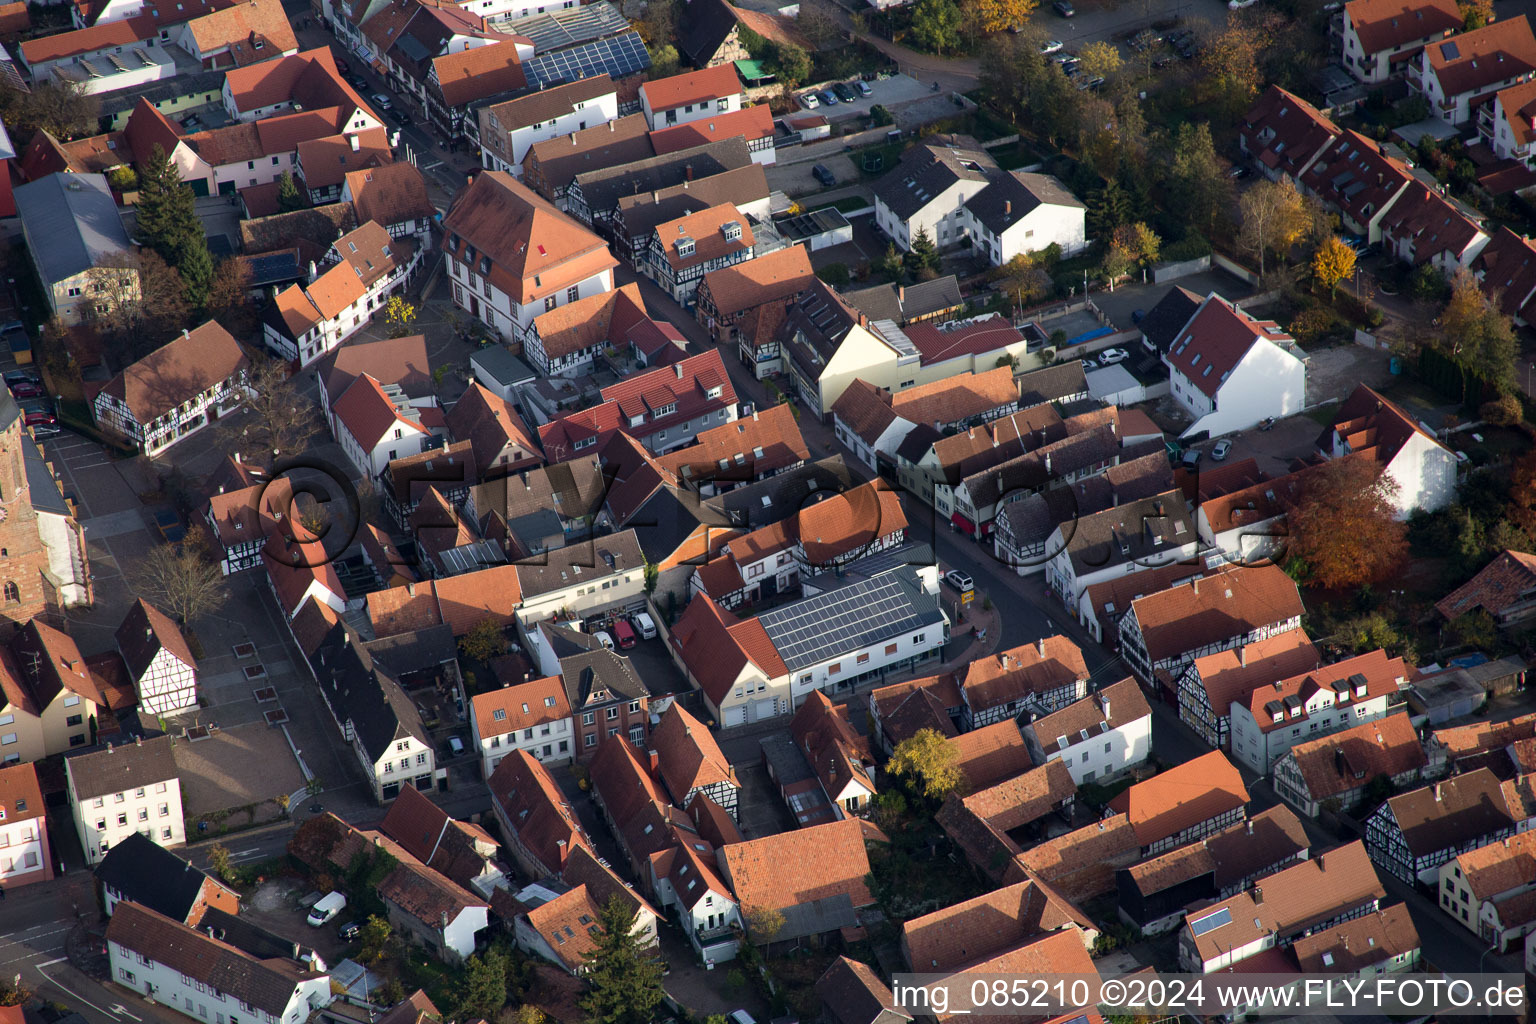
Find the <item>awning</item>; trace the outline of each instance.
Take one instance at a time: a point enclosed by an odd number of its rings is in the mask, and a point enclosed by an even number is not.
[[[965,517],[958,513],[954,513],[951,518],[952,524],[968,535],[974,535],[976,531],[975,525]]]

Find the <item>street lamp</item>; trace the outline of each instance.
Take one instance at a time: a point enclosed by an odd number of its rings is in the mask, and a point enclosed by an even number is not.
[[[1478,972],[1479,974],[1483,973],[1485,959],[1488,954],[1494,952],[1497,947],[1494,945],[1490,945],[1488,949],[1484,950],[1479,959],[1479,965]]]

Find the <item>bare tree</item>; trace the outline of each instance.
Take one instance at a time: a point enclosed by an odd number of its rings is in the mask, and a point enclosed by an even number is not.
[[[222,421],[222,440],[226,449],[249,458],[262,465],[284,456],[301,453],[322,427],[316,407],[299,392],[290,378],[286,363],[263,356],[254,359],[247,375],[248,390],[240,405],[247,415],[238,419],[232,416]]]
[[[87,295],[81,309],[82,320],[90,322],[124,349],[129,361],[136,360],[162,346],[187,325],[190,310],[185,297],[185,285],[178,272],[155,253],[146,250],[109,255],[87,272]]]
[[[228,597],[223,573],[211,557],[209,540],[202,528],[196,528],[179,544],[158,546],[149,552],[134,577],[135,591],[152,603],[165,609],[184,625],[218,609]]]

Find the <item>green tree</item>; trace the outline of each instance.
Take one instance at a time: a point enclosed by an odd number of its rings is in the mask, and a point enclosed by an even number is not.
[[[1110,178],[1103,187],[1089,194],[1087,214],[1087,227],[1092,237],[1108,237],[1121,225],[1130,221],[1133,216],[1129,197],[1117,179]]]
[[[902,255],[893,243],[889,243],[885,252],[873,268],[893,283],[901,281],[904,270],[903,259]]]
[[[227,880],[231,869],[231,853],[228,848],[221,843],[214,843],[207,851],[209,866],[219,878]]]
[[[291,173],[285,170],[278,180],[278,204],[280,212],[289,212],[303,208],[307,205],[303,196],[300,192]]]
[[[816,275],[823,281],[835,288],[844,288],[851,282],[851,272],[846,264],[838,262],[825,265],[816,271]]]
[[[651,60],[651,66],[648,72],[648,78],[652,81],[672,76],[678,73],[680,66],[680,59],[675,46],[668,44],[653,47],[650,52]]]
[[[385,319],[388,338],[402,338],[413,333],[418,316],[418,308],[399,294],[389,296],[385,310]]]
[[[771,42],[768,46],[765,65],[786,88],[793,89],[810,78],[812,71],[811,59],[804,49],[792,43]]]
[[[494,948],[467,958],[458,974],[458,983],[452,991],[452,1010],[444,1015],[449,1019],[464,1020],[474,1018],[492,1020],[507,1003],[505,954]]]
[[[659,581],[659,567],[657,563],[647,560],[644,565],[644,584],[645,590],[648,595],[654,594]]]
[[[959,767],[955,750],[936,729],[924,728],[897,744],[887,764],[887,770],[891,775],[908,780],[915,790],[928,799],[941,800],[961,786],[964,777]]]
[[[904,263],[907,270],[915,275],[924,271],[936,272],[940,265],[940,257],[934,242],[925,229],[921,228],[912,239],[911,246],[904,258]]]
[[[495,618],[487,617],[477,622],[459,641],[460,650],[469,659],[481,662],[488,662],[493,658],[505,653],[507,649],[507,641],[504,628]]]
[[[912,11],[909,33],[909,38],[920,48],[938,54],[958,48],[961,43],[961,12],[952,0],[918,0]]]
[[[369,965],[378,963],[388,952],[393,935],[392,929],[387,920],[377,915],[370,915],[362,924],[359,930],[359,938],[360,948],[359,957],[363,963]]]
[[[202,226],[197,216],[193,191],[180,178],[178,172],[161,146],[155,143],[149,156],[139,168],[140,190],[136,211],[138,240],[152,249],[163,259],[175,267],[191,243],[203,240]]]
[[[600,909],[594,948],[585,957],[587,991],[579,1002],[590,1024],[650,1024],[663,998],[662,965],[654,949],[642,947],[633,931],[635,914],[618,895],[609,898]]]
[[[1205,122],[1197,125],[1186,123],[1179,127],[1174,139],[1169,167],[1168,191],[1175,210],[1202,230],[1209,231],[1222,216],[1230,199],[1232,190],[1231,182],[1216,155],[1209,125]]]
[[[188,241],[180,255],[179,268],[184,285],[187,305],[201,316],[206,312],[210,298],[212,281],[215,274],[213,261],[203,237],[200,235]]]

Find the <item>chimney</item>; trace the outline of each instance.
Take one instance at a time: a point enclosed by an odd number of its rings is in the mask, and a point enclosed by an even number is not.
[[[1435,802],[1440,803],[1442,798],[1441,783],[1437,782],[1434,787],[1434,798]]]
[[[1248,819],[1246,823],[1246,829],[1249,836],[1253,835],[1253,819]]]
[[[142,736],[136,734],[135,739],[135,746],[142,746]]]
[[[1263,901],[1262,887],[1255,886],[1253,892],[1253,900],[1255,904],[1262,905]]]
[[[685,166],[685,182],[693,180],[693,176],[694,176],[692,164],[690,163]]]
[[[905,289],[904,285],[898,285],[897,291],[898,295],[898,303],[904,303],[904,297]]]
[[[1247,667],[1247,645],[1244,645],[1239,648],[1240,665],[1243,667]]]
[[[360,137],[354,134],[349,136],[349,139],[351,150],[355,153],[360,151]]]
[[[650,749],[647,753],[647,761],[649,770],[652,774],[659,772],[659,755],[657,751]]]
[[[1046,651],[1045,652],[1046,645],[1045,638],[1043,636],[1037,640],[1037,651],[1040,657],[1044,658]]]
[[[1192,593],[1194,596],[1198,596],[1198,587],[1199,581],[1198,577],[1191,581]]]
[[[1005,216],[1011,216],[1011,200],[1005,200]]]

